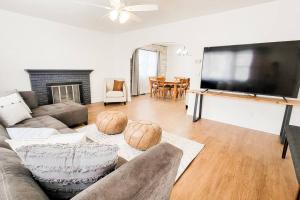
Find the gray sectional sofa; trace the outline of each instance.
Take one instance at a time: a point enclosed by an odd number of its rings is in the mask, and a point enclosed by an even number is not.
[[[76,131],[68,127],[70,127],[81,124],[87,124],[88,120],[88,111],[86,107],[77,103],[69,102],[40,106],[38,104],[38,100],[35,92],[31,91],[23,91],[25,92],[20,92],[20,94],[32,112],[32,118],[23,121],[12,127],[19,127],[42,128],[53,128],[57,130],[61,133],[71,133]],[[4,140],[7,138],[3,138],[2,139],[3,135],[8,136],[5,134],[0,134],[0,147],[6,146],[7,148],[7,144]],[[6,129],[1,124],[0,123],[0,132]]]
[[[132,160],[128,162],[121,158],[119,158],[118,168],[111,173],[72,198],[74,200],[168,200],[175,180],[175,179],[182,155],[181,150],[167,143],[163,143],[154,147]],[[38,184],[33,178],[29,170],[24,167],[16,153],[9,147],[5,140],[9,138],[5,128],[0,123],[0,200],[46,200],[50,199]],[[87,111],[86,107],[78,104],[70,103],[43,106],[39,107],[37,103],[37,98],[33,92],[21,92],[21,95],[32,110],[33,114],[33,118],[24,121],[16,125],[16,127],[48,127],[57,129],[60,133],[69,133],[76,132],[68,127],[87,122]]]

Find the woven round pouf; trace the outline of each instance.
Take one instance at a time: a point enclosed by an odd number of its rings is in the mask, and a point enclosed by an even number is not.
[[[127,117],[123,112],[117,111],[106,111],[99,113],[96,120],[96,124],[98,128],[98,130],[106,134],[111,135],[118,134],[124,131],[126,127],[128,122],[128,118]]]
[[[124,132],[124,136],[126,141],[131,147],[144,151],[157,144],[160,142],[162,134],[162,129],[157,125],[151,122],[145,121],[133,121],[128,124],[127,127]]]

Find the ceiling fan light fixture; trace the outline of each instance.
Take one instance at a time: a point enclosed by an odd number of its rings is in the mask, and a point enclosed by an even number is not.
[[[178,48],[176,52],[177,55],[180,56],[188,56],[189,54],[188,50],[185,46],[182,48]]]
[[[134,14],[134,12],[142,12],[153,11],[157,11],[159,8],[157,4],[144,4],[130,5],[126,5],[126,0],[108,0],[110,5],[103,5],[96,3],[89,2],[85,2],[85,0],[70,0],[79,5],[87,6],[104,9],[110,11],[103,17],[107,17],[113,22],[117,21],[121,24],[122,24],[126,23],[129,19],[133,19],[135,21],[140,22],[141,20],[139,17]]]
[[[120,14],[118,10],[112,10],[109,14],[109,18],[113,21],[115,21],[119,18]]]
[[[125,11],[121,11],[119,15],[119,21],[122,25],[123,24],[125,23],[129,20],[130,16],[129,12]]]

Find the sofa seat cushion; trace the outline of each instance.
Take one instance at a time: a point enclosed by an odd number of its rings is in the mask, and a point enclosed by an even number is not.
[[[117,98],[124,97],[124,93],[121,91],[110,91],[106,93],[106,97],[111,98]]]
[[[4,148],[0,148],[0,199],[3,200],[47,200],[49,199],[46,195],[38,185],[33,179],[31,174],[29,170],[24,167],[21,163],[21,161],[15,152]]]
[[[38,108],[32,110],[33,114],[32,115],[33,117],[37,117],[46,115],[50,115],[50,116],[55,118],[62,122],[68,126],[72,126],[87,122],[88,116],[88,112],[86,107],[80,104],[78,104],[70,101],[68,102],[60,103],[47,105],[38,107]]]
[[[46,115],[47,116],[42,116],[33,118],[31,119],[25,120],[18,124],[13,127],[22,127],[39,128],[53,128],[57,130],[61,133],[71,133],[76,132],[75,130],[68,128],[65,124],[54,118]]]

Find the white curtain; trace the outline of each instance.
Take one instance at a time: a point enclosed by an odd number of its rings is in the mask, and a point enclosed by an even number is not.
[[[149,78],[149,77],[153,76],[157,76],[158,68],[158,52],[151,51],[145,50],[140,49],[138,53],[139,57],[139,92],[140,94],[144,94],[150,91]]]
[[[136,51],[134,52],[131,61],[131,94],[132,96],[136,96],[139,95],[139,59],[138,50],[134,50]]]

